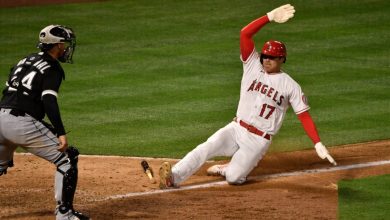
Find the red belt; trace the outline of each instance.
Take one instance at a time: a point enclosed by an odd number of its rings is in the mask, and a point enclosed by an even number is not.
[[[239,120],[239,124],[250,132],[258,135],[268,140],[272,139],[271,138],[271,135],[267,134],[264,135],[264,132],[259,130],[255,127],[244,122],[245,121]],[[237,122],[237,119],[233,120]]]

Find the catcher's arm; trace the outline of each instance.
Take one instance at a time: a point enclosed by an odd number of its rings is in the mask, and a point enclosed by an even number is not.
[[[46,94],[42,96],[42,101],[44,106],[45,112],[48,118],[54,127],[55,133],[58,136],[64,135],[66,134],[63,123],[61,117],[59,108],[56,96],[51,94]]]

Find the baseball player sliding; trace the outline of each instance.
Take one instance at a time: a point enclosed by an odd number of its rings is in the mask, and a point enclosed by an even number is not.
[[[280,128],[288,107],[291,105],[308,136],[313,141],[316,152],[321,159],[327,158],[334,166],[336,163],[320,140],[316,127],[309,113],[309,105],[300,85],[280,68],[286,61],[287,53],[285,45],[281,41],[270,40],[265,43],[259,54],[256,50],[253,37],[262,27],[271,22],[283,23],[294,17],[295,9],[288,3],[269,12],[265,15],[253,21],[241,30],[240,41],[241,60],[243,64],[243,75],[241,83],[240,98],[234,120],[219,130],[206,141],[198,146],[172,167],[169,162],[163,162],[159,170],[160,178],[160,188],[177,187],[199,169],[207,159],[217,156],[231,156],[231,160],[228,164],[220,165],[215,165],[209,168],[207,172],[212,175],[223,175],[229,184],[242,184],[247,180],[247,176],[263,157],[271,144],[272,138]]]

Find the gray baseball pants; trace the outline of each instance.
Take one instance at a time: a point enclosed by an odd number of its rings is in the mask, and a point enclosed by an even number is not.
[[[0,170],[7,169],[9,163],[13,158],[13,154],[17,147],[21,147],[28,152],[46,160],[56,165],[63,164],[57,168],[65,172],[70,168],[70,163],[62,163],[68,159],[67,155],[57,150],[57,147],[59,143],[57,137],[46,127],[40,122],[27,114],[24,116],[15,116],[10,113],[11,109],[6,109],[2,108],[0,111]],[[55,178],[55,197],[58,202],[62,200],[63,176],[60,172],[56,171]]]

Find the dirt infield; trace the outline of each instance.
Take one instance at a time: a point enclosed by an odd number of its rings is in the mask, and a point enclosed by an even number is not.
[[[337,197],[337,182],[341,179],[351,179],[390,173],[390,164],[363,168],[359,168],[319,173],[309,173],[286,177],[262,179],[258,177],[274,174],[311,169],[319,169],[331,167],[327,162],[318,158],[314,150],[307,151],[268,154],[250,175],[250,181],[242,186],[232,186],[226,185],[196,189],[171,192],[158,190],[158,184],[151,184],[143,172],[140,164],[141,158],[80,156],[79,163],[79,183],[75,201],[75,207],[96,219],[224,219],[336,219],[338,202]],[[31,155],[18,154],[14,156],[16,166],[10,169],[7,175],[0,177],[0,219],[53,219],[53,211],[55,206],[53,187],[55,167],[43,160]],[[390,160],[390,141],[379,141],[368,143],[343,146],[329,149],[341,167],[348,165],[358,164],[375,161]],[[183,185],[184,189],[189,185],[198,186],[202,184],[224,181],[221,177],[206,176],[206,168],[212,164],[225,162],[224,161],[207,163]],[[151,166],[156,173],[162,159],[148,159]],[[139,195],[127,194],[134,192],[156,192],[149,195]],[[117,195],[126,195],[125,198],[116,199],[108,197]]]

